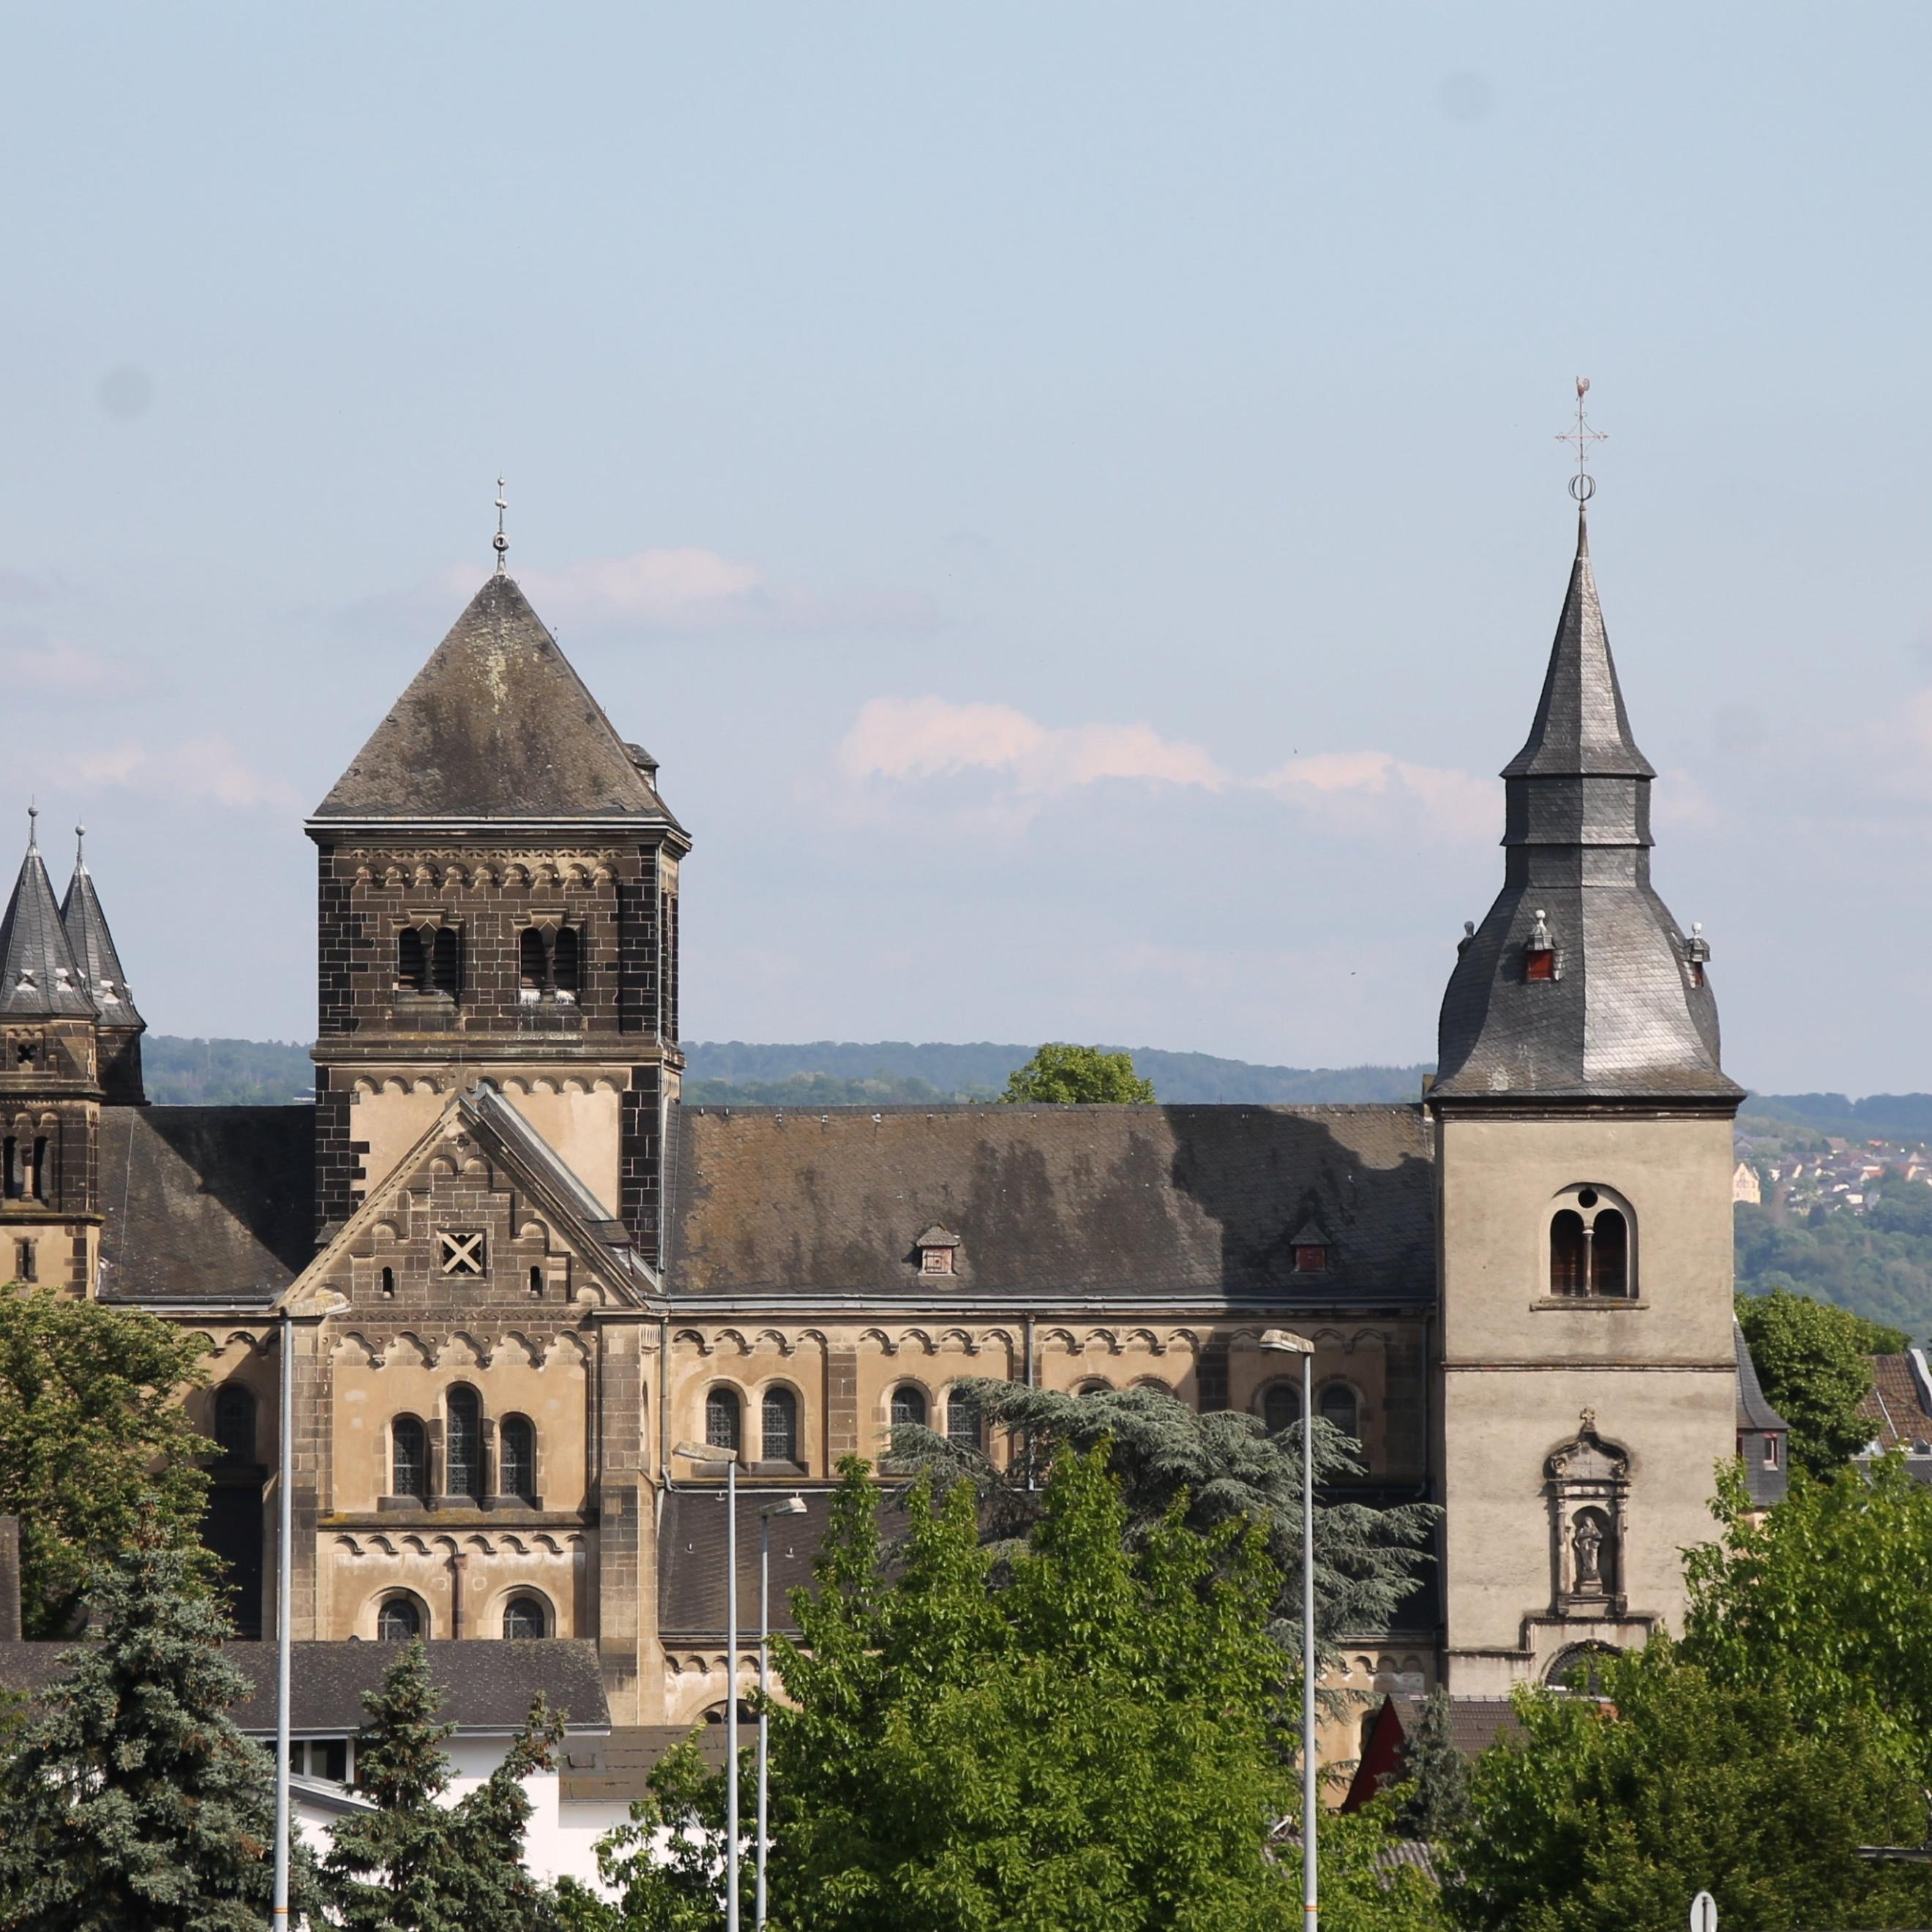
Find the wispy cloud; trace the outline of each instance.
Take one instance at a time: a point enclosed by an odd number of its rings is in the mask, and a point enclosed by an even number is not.
[[[1389,808],[1444,835],[1460,838],[1494,830],[1498,824],[1502,802],[1496,783],[1460,770],[1413,764],[1378,750],[1318,754],[1294,759],[1255,781],[1259,788],[1286,800],[1324,810],[1355,810],[1366,802]]]
[[[0,682],[14,692],[62,698],[100,695],[115,686],[113,668],[102,656],[57,639],[45,642],[32,635],[28,640],[0,646]]]
[[[304,802],[285,778],[256,770],[224,737],[216,734],[157,748],[132,740],[49,759],[37,770],[38,760],[22,760],[22,776],[82,796],[91,791],[111,789],[203,802],[233,808],[268,807],[278,810],[299,810]]]

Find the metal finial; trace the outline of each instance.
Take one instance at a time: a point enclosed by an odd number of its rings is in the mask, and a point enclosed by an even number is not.
[[[37,820],[39,814],[37,803],[31,802],[27,812],[30,820],[28,850],[30,854],[38,851],[37,832]]]
[[[77,824],[74,828],[76,842],[76,865],[77,869],[84,869],[84,841],[86,829],[84,824]]]
[[[507,506],[505,478],[500,475],[497,480],[497,493],[494,506],[498,513],[498,528],[493,540],[493,546],[496,554],[496,574],[501,575],[506,574],[506,560],[509,541],[505,532],[504,522]]]
[[[1596,480],[1588,471],[1590,446],[1607,440],[1607,433],[1597,432],[1590,428],[1586,420],[1585,399],[1590,386],[1589,378],[1581,376],[1576,379],[1576,425],[1574,430],[1558,434],[1556,440],[1576,445],[1577,474],[1569,481],[1568,490],[1580,506],[1586,504],[1596,491]]]

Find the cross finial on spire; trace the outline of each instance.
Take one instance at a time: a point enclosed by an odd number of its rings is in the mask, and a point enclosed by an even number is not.
[[[1577,474],[1571,478],[1568,488],[1580,508],[1595,493],[1596,482],[1588,468],[1591,445],[1607,440],[1607,433],[1597,432],[1590,428],[1586,420],[1585,399],[1591,386],[1588,376],[1576,378],[1576,425],[1574,430],[1558,434],[1556,440],[1576,444]]]
[[[496,554],[496,574],[506,574],[507,550],[510,542],[505,532],[504,522],[507,506],[505,478],[500,474],[497,480],[497,494],[494,504],[498,514],[498,528],[492,542]]]

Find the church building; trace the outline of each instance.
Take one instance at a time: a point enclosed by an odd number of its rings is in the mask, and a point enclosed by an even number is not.
[[[1490,1697],[1682,1619],[1681,1548],[1707,1537],[1716,1466],[1777,1424],[1762,1402],[1743,1413],[1732,1314],[1732,1120],[1742,1094],[1722,1071],[1708,945],[1680,928],[1650,883],[1652,769],[1631,735],[1582,531],[1528,740],[1504,770],[1502,890],[1456,956],[1441,1011],[1438,1076],[1411,1104],[1370,1106],[917,1106],[800,1111],[683,1104],[679,1012],[680,877],[693,841],[666,802],[656,760],[614,726],[500,562],[306,824],[316,859],[318,1010],[313,1108],[146,1106],[138,1013],[85,864],[58,904],[33,838],[0,928],[0,1273],[154,1311],[202,1338],[211,1381],[187,1399],[212,1443],[211,1538],[230,1564],[244,1635],[272,1630],[281,1335],[292,1350],[296,1637],[577,1638],[594,1643],[617,1724],[686,1724],[725,1700],[723,1459],[678,1453],[682,1444],[736,1453],[742,1606],[754,1606],[760,1511],[797,1492],[806,1513],[772,1521],[775,1589],[804,1579],[840,1458],[878,1455],[894,1423],[919,1420],[978,1444],[982,1419],[954,1384],[989,1375],[1070,1390],[1144,1384],[1282,1427],[1299,1418],[1298,1363],[1261,1344],[1276,1327],[1311,1336],[1318,1411],[1362,1442],[1362,1498],[1444,1506],[1436,1560],[1391,1628],[1348,1634],[1348,1686]]]

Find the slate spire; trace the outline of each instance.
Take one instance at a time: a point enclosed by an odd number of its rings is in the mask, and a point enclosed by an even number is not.
[[[0,916],[0,1018],[94,1018],[96,1011],[66,933],[36,839],[37,811],[31,808],[28,846],[4,916]]]
[[[75,867],[59,910],[69,944],[104,1026],[142,1028],[145,1024],[134,1004],[104,913],[84,856],[85,827],[77,827]]]
[[[1708,948],[1686,938],[1650,884],[1650,789],[1655,774],[1633,737],[1608,641],[1589,554],[1586,522],[1580,510],[1577,546],[1535,716],[1526,742],[1505,767],[1505,880],[1478,930],[1463,944],[1441,1011],[1435,1098],[1454,1100],[1696,1098],[1734,1106],[1742,1093],[1721,1072],[1717,1008],[1704,965]]]
[[[508,819],[676,826],[655,788],[512,577],[491,575],[315,812],[316,823],[446,823]]]

